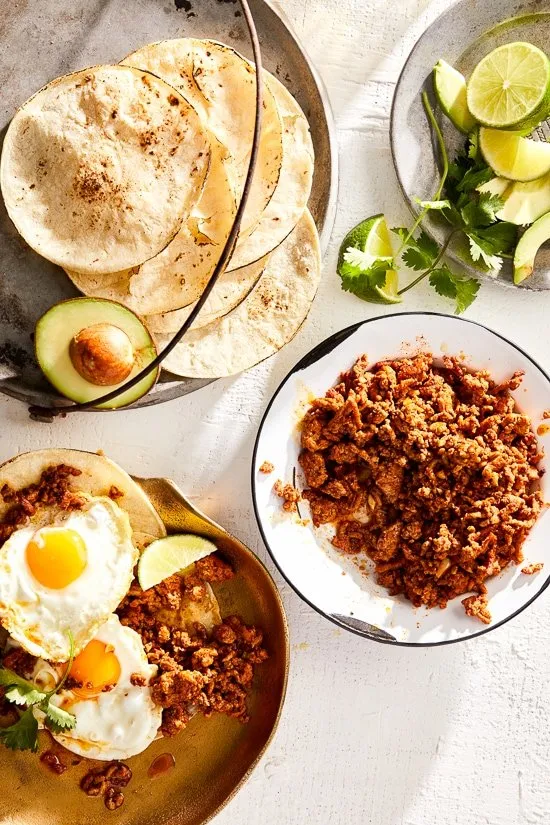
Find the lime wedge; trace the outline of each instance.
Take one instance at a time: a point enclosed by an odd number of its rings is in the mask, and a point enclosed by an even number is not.
[[[383,214],[379,214],[364,220],[350,231],[343,240],[340,250],[338,268],[340,267],[348,250],[359,250],[358,255],[363,266],[371,266],[377,261],[383,261],[392,262],[394,255],[390,232]],[[365,300],[375,303],[393,304],[400,303],[402,299],[398,294],[398,275],[396,271],[388,268],[384,285],[364,289],[361,296]]]
[[[365,238],[364,251],[371,255],[376,259],[393,258],[393,252],[390,234],[385,219],[384,215],[378,215],[373,221],[372,225]]]
[[[444,60],[440,60],[433,69],[434,90],[441,109],[457,129],[465,134],[469,134],[474,128],[477,122],[469,112],[467,101],[467,88],[464,76]]]
[[[353,228],[345,237],[341,245],[338,264],[339,267],[344,259],[344,255],[350,247],[357,249],[367,254],[373,263],[377,260],[392,260],[393,252],[390,234],[383,214],[378,214],[366,219]]]
[[[386,279],[383,287],[375,287],[373,291],[374,291],[378,297],[378,301],[373,295],[372,301],[377,303],[392,304],[396,304],[401,302],[402,298],[398,293],[398,273],[394,270],[388,270],[386,274]]]
[[[511,180],[525,182],[537,179],[550,172],[550,143],[543,141],[536,141],[519,135],[515,132],[480,128],[480,148],[485,160],[498,176]]]
[[[152,542],[143,552],[138,563],[138,581],[143,590],[147,590],[163,581],[170,576],[183,570],[203,558],[216,551],[216,545],[202,537],[190,534],[181,534],[166,537]]]
[[[550,103],[550,60],[541,50],[529,43],[523,42],[516,42],[501,46],[490,53],[475,68],[467,87],[467,105],[472,116],[483,125],[500,129],[521,128],[529,123],[533,128],[547,116]]]

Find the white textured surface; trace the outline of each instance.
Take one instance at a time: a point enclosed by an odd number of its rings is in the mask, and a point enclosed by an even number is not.
[[[216,825],[303,825],[547,825],[550,819],[549,765],[550,597],[544,596],[521,616],[497,631],[473,642],[428,650],[396,649],[371,643],[339,630],[312,611],[277,577],[288,613],[292,645],[291,675],[285,712],[274,743],[247,785],[216,820]],[[102,449],[134,474],[172,476],[199,505],[267,558],[252,515],[249,473],[254,434],[269,398],[291,366],[312,346],[340,327],[384,311],[341,292],[334,270],[337,244],[347,229],[366,215],[385,210],[394,225],[407,218],[391,165],[388,137],[388,116],[393,86],[406,54],[426,24],[451,3],[446,0],[284,0],[282,5],[306,43],[328,86],[339,128],[341,172],[340,203],[332,247],[326,259],[324,281],[308,321],[296,339],[276,358],[235,380],[225,380],[188,397],[151,410],[71,417],[52,426],[29,422],[22,404],[0,397],[2,424],[1,457],[44,446]],[[486,285],[467,316],[484,322],[518,342],[550,370],[547,329],[550,294],[518,293]],[[445,311],[447,306],[425,289],[409,292],[404,308]]]

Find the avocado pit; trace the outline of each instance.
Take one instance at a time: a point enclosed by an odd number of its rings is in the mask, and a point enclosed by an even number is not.
[[[99,323],[85,328],[72,337],[69,346],[69,353],[73,366],[82,378],[97,386],[114,386],[126,380],[132,371],[135,359],[133,346],[127,334],[121,329],[113,324],[107,323]]]

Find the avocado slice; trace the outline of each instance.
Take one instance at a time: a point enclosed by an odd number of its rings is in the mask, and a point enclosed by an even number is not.
[[[522,183],[514,183],[504,196],[505,204],[503,208],[497,215],[499,219],[523,226],[532,224],[541,217],[550,211],[550,174],[534,181]]]
[[[534,270],[535,258],[541,246],[550,239],[550,212],[539,218],[522,236],[516,248],[514,259],[514,283],[519,284],[532,275]]]
[[[63,301],[50,308],[37,322],[35,330],[35,350],[38,363],[47,379],[64,396],[78,403],[85,403],[101,396],[133,377],[157,356],[157,350],[151,335],[141,320],[129,309],[113,301],[102,299],[82,297]],[[134,387],[99,408],[114,409],[134,403],[152,388],[158,377],[159,369],[153,371]]]

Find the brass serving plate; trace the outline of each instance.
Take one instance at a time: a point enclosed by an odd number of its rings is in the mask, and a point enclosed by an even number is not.
[[[0,796],[0,823],[12,825],[98,825],[110,822],[120,825],[204,825],[230,800],[247,779],[270,743],[278,724],[286,691],[289,657],[288,631],[282,602],[271,576],[256,556],[238,540],[191,505],[172,481],[165,479],[136,479],[159,512],[169,532],[194,532],[213,540],[237,573],[234,580],[215,589],[223,616],[235,613],[263,628],[270,659],[258,667],[249,703],[251,721],[246,725],[216,713],[208,720],[199,715],[192,719],[185,731],[175,738],[157,740],[145,753],[125,761],[133,770],[133,778],[125,793],[125,804],[115,812],[107,811],[101,798],[88,798],[79,788],[79,780],[89,767],[89,763],[72,766],[59,778],[40,764],[37,754],[11,752],[0,747],[0,774],[2,778],[2,792]],[[176,767],[153,780],[148,778],[147,771],[155,757],[166,752],[173,753]],[[42,750],[48,746],[47,738],[41,745]]]

